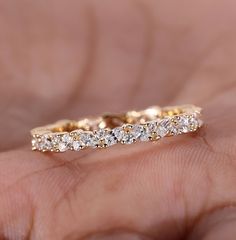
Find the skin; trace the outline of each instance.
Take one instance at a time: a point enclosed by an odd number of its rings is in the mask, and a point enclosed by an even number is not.
[[[210,240],[235,239],[236,233],[236,79],[235,62],[236,58],[235,1],[231,0],[198,1],[144,0],[97,1],[88,0],[52,1],[9,0],[0,2],[0,130],[1,134],[0,149],[0,239],[71,240],[117,239]],[[130,146],[117,146],[104,150],[87,150],[76,153],[46,154],[31,151],[29,132],[31,128],[66,118],[73,119],[105,112],[116,112],[132,109],[141,109],[150,105],[172,105],[190,103],[203,107],[204,127],[197,133],[165,139],[156,143],[143,143]]]

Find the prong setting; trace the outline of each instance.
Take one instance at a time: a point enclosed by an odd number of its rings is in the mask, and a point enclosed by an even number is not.
[[[163,114],[163,116],[157,116],[157,118],[144,122],[143,121],[132,123],[124,123],[123,125],[112,128],[104,128],[92,130],[88,130],[78,129],[67,132],[53,132],[53,130],[40,128],[39,133],[37,133],[37,129],[32,130],[32,149],[33,151],[37,150],[43,152],[51,151],[52,152],[64,152],[68,150],[75,151],[79,151],[86,148],[96,148],[103,149],[115,145],[119,143],[124,144],[132,144],[138,142],[158,141],[162,138],[172,136],[193,132],[199,129],[203,123],[200,117],[200,112],[199,108],[188,108],[183,112],[175,110],[171,111],[168,107],[168,114]]]

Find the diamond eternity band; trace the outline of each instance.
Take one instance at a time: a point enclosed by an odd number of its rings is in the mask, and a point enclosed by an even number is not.
[[[99,117],[85,118],[77,121],[63,120],[43,127],[39,127],[31,130],[32,142],[32,150],[37,150],[43,152],[64,152],[68,150],[77,151],[88,148],[104,148],[112,146],[119,143],[124,144],[131,144],[139,141],[143,142],[150,141],[156,141],[164,137],[168,137],[197,131],[202,126],[203,122],[201,119],[201,108],[191,105],[185,105],[181,106],[177,106],[161,108],[157,106],[151,107],[141,111],[129,111],[125,113],[117,114],[105,114]]]

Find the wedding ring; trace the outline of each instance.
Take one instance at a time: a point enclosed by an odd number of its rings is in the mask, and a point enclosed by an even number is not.
[[[66,150],[79,151],[82,149],[91,148],[104,148],[112,146],[119,143],[124,144],[131,144],[137,142],[156,141],[164,137],[168,137],[188,133],[197,131],[202,126],[203,122],[201,119],[201,108],[191,105],[185,105],[181,106],[165,107],[153,106],[141,111],[130,111],[123,113],[116,114],[106,113],[101,116],[81,119],[77,121],[69,120],[62,120],[52,124],[31,130],[32,142],[32,150],[37,150],[43,152],[65,152]]]

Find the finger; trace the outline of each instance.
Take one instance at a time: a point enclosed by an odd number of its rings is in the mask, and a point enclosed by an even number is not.
[[[191,240],[220,240],[225,239],[230,240],[234,240],[236,235],[236,209],[233,207],[228,207],[224,208],[220,209],[219,209],[212,212],[208,214],[201,219],[188,239]]]
[[[0,123],[2,136],[5,140],[1,144],[0,149],[5,149],[26,143],[27,133],[32,127],[62,118],[76,118],[88,114],[94,114],[105,111],[115,111],[138,107],[142,107],[156,103],[161,104],[204,101],[212,94],[230,86],[234,68],[230,68],[234,55],[233,51],[226,51],[223,43],[215,46],[217,52],[208,50],[227,25],[228,30],[223,33],[226,39],[232,39],[227,35],[234,26],[231,20],[234,15],[230,2],[224,3],[224,8],[230,10],[222,20],[220,24],[210,25],[218,21],[217,14],[211,14],[211,10],[217,12],[222,9],[221,2],[216,2],[214,10],[209,3],[203,15],[199,0],[194,9],[199,15],[193,14],[185,15],[184,9],[177,3],[170,3],[176,10],[174,14],[162,14],[169,9],[165,2],[139,1],[120,1],[116,3],[89,1],[72,2],[68,5],[62,2],[58,3],[48,1],[40,4],[23,2],[17,6],[18,14],[13,13],[12,2],[3,2],[4,11],[0,39],[2,50],[2,60],[1,103],[1,116]],[[221,71],[225,81],[216,80],[214,71],[208,76],[208,68],[219,69],[218,65],[222,63],[216,59],[222,59],[226,64]],[[217,17],[212,21],[208,21],[209,14]],[[201,37],[195,42],[195,36],[207,36],[207,39]],[[204,79],[204,92],[201,83],[198,78]],[[24,29],[25,34],[19,34],[18,29]],[[199,64],[204,58],[204,66],[199,68]],[[180,21],[180,25],[175,25],[171,23]],[[208,57],[205,62],[205,51]],[[185,31],[187,26],[191,31]],[[161,12],[155,9],[164,9]],[[14,134],[9,133],[10,128]],[[228,44],[230,50],[232,45]]]
[[[228,94],[225,100],[219,99],[225,105],[215,113],[214,106],[206,111],[212,114],[206,117],[206,128],[194,136],[188,135],[164,140],[155,145],[149,144],[138,144],[131,146],[119,146],[101,151],[94,151],[55,155],[24,151],[4,153],[0,157],[1,196],[0,201],[0,206],[8,206],[7,213],[15,210],[9,207],[16,201],[20,204],[19,198],[10,198],[5,195],[19,190],[23,196],[29,196],[34,210],[32,212],[37,220],[32,228],[35,235],[41,234],[41,230],[52,239],[57,239],[62,236],[74,238],[110,235],[114,233],[121,234],[134,234],[156,239],[176,239],[185,237],[193,227],[196,220],[206,212],[211,211],[217,206],[227,205],[233,202],[236,196],[235,187],[235,139],[234,128],[230,127],[234,124],[235,112],[229,110],[234,108],[234,102],[227,100]],[[51,222],[56,226],[63,226],[63,228],[49,228]],[[222,124],[229,127],[221,131]],[[2,222],[3,229],[10,227]],[[223,120],[216,115],[223,116],[224,123],[220,122]],[[226,111],[227,115],[222,115]],[[46,238],[45,234],[42,238]]]

